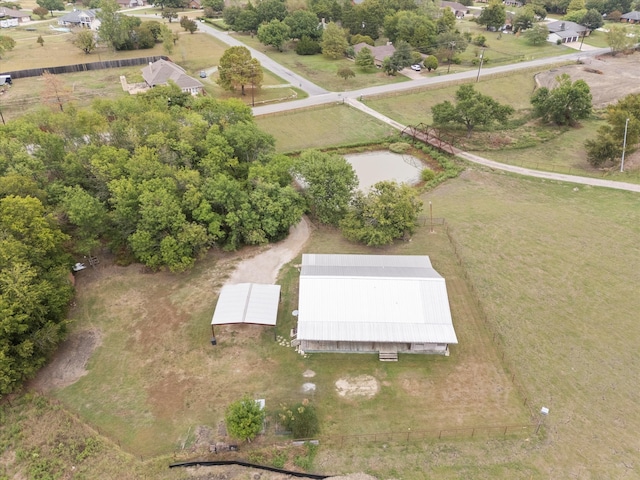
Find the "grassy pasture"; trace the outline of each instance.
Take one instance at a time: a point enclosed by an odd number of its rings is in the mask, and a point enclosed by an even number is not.
[[[563,184],[469,171],[460,179],[439,187],[430,197],[437,212],[453,224],[461,255],[482,299],[487,312],[504,342],[506,351],[533,402],[538,408],[544,405],[550,408],[546,443],[524,463],[540,466],[542,478],[624,478],[628,473],[625,466],[637,456],[639,442],[635,433],[640,426],[640,418],[636,414],[637,342],[640,332],[635,312],[640,311],[640,298],[634,293],[640,279],[640,212],[637,194]]]
[[[313,355],[305,360],[288,348],[272,345],[272,334],[250,329],[231,328],[217,333],[220,343],[215,349],[206,344],[215,293],[235,260],[230,256],[206,259],[184,276],[144,273],[133,266],[91,271],[80,283],[73,329],[102,329],[102,344],[90,362],[88,376],[54,395],[88,422],[133,451],[168,450],[183,441],[190,426],[207,422],[215,426],[224,399],[249,390],[258,394],[273,390],[273,398],[287,399],[303,380],[300,374],[308,367],[316,371],[317,397],[328,435],[394,426],[436,425],[458,412],[463,422],[501,414],[495,410],[518,411],[519,394],[489,389],[486,380],[507,388],[498,354],[505,351],[509,374],[515,373],[534,412],[542,406],[550,408],[542,438],[437,440],[405,444],[383,442],[320,448],[315,470],[328,472],[365,471],[386,478],[490,479],[624,478],[638,451],[635,381],[639,373],[636,342],[640,332],[634,314],[640,307],[635,288],[640,280],[640,210],[634,194],[521,178],[473,169],[422,197],[433,203],[435,215],[447,218],[466,272],[472,280],[490,322],[489,331],[475,321],[473,310],[461,310],[466,282],[442,231],[430,235],[423,227],[410,243],[399,244],[380,253],[427,253],[447,278],[460,342],[449,358],[403,356],[397,365],[382,364],[367,356],[345,356],[334,362],[330,355]],[[381,394],[372,400],[345,402],[329,392],[337,376],[366,372],[382,380]],[[317,230],[304,251],[353,253],[365,250],[341,239],[332,230]],[[289,265],[282,271],[283,297],[279,334],[290,328],[297,272]],[[432,417],[422,401],[450,392]],[[281,371],[270,383],[250,371],[259,368],[262,376]],[[489,332],[496,331],[502,344],[496,352]],[[153,478],[172,478],[169,471]],[[471,388],[485,388],[484,397]],[[43,421],[35,414],[32,423]]]
[[[300,111],[296,111],[275,115],[255,117],[256,122],[262,130],[276,137],[276,149],[281,152],[288,152],[301,150],[307,148],[315,148],[350,145],[366,142],[373,142],[381,140],[395,133],[394,129],[355,109],[342,105],[333,105]]]
[[[431,253],[438,268],[451,279],[451,301],[461,346],[452,348],[452,357],[424,356],[403,356],[398,364],[381,364],[374,355],[314,355],[305,359],[274,341],[274,331],[254,326],[230,326],[217,329],[218,346],[211,348],[209,323],[218,290],[235,261],[231,258],[219,260],[209,256],[188,275],[148,274],[135,267],[109,267],[89,273],[79,287],[78,305],[73,314],[75,328],[101,331],[102,343],[89,362],[89,373],[74,384],[55,392],[55,396],[112,439],[118,439],[126,450],[145,457],[171,453],[185,440],[188,430],[198,425],[218,425],[228,404],[245,393],[267,399],[268,408],[272,413],[281,403],[301,401],[302,372],[309,368],[319,373],[313,380],[319,388],[314,398],[324,419],[324,435],[332,436],[367,433],[528,423],[531,417],[503,368],[491,343],[491,337],[480,318],[444,233],[429,237],[428,228],[423,228],[414,242],[389,248],[388,253]],[[344,400],[335,393],[334,384],[340,377],[369,373],[381,383],[381,392],[370,401]],[[283,298],[277,334],[288,337],[297,291],[297,270],[290,266],[283,272]],[[343,251],[366,252],[371,250],[345,242],[336,231],[319,229],[305,250],[315,252]]]

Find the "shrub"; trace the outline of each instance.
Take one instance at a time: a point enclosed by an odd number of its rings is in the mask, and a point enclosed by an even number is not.
[[[319,43],[313,40],[307,36],[303,36],[297,43],[295,49],[296,54],[301,55],[313,55],[321,53],[321,47]]]
[[[290,408],[284,405],[282,406],[282,410],[279,416],[283,424],[292,434],[294,438],[309,438],[315,436],[319,431],[319,422],[316,410],[314,406],[310,404],[309,400],[305,399],[300,403],[294,405]]]
[[[428,168],[424,168],[421,172],[421,178],[424,182],[428,182],[434,179],[435,175],[434,171]]]
[[[473,40],[473,44],[479,46],[486,46],[486,37],[483,35],[477,35]]]
[[[389,145],[389,149],[391,152],[400,154],[405,153],[408,149],[412,148],[410,144],[405,142],[397,142]]]
[[[355,45],[359,43],[365,43],[371,46],[374,46],[375,44],[374,40],[369,36],[365,35],[357,34],[352,36],[351,35],[350,42],[351,45]]]
[[[225,413],[225,420],[229,434],[233,437],[242,440],[250,441],[261,431],[265,417],[265,413],[258,402],[246,396],[241,399],[230,404]]]

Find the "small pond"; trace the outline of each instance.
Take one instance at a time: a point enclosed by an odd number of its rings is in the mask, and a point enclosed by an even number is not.
[[[344,155],[345,159],[351,164],[357,175],[359,180],[359,188],[364,191],[368,190],[371,186],[380,181],[387,180],[394,180],[399,183],[414,184],[420,182],[420,175],[422,170],[427,167],[421,160],[413,156],[405,154],[397,154],[385,150],[354,154]]]

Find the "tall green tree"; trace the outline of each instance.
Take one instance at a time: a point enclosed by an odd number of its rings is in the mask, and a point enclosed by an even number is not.
[[[82,30],[74,34],[73,40],[73,44],[77,47],[81,49],[85,54],[91,53],[97,46],[93,32],[89,30]]]
[[[101,22],[98,31],[100,39],[111,47],[114,51],[120,49],[127,41],[129,37],[130,26],[122,14],[118,13],[119,6],[115,0],[100,0],[99,5],[99,9],[95,15]]]
[[[283,21],[288,14],[286,6],[283,0],[263,0],[258,2],[256,8],[256,12],[258,16],[258,20],[259,24],[268,23],[274,20]]]
[[[37,5],[43,8],[45,8],[51,13],[51,17],[53,17],[53,11],[64,11],[65,7],[63,0],[36,0]]]
[[[531,102],[534,108],[534,115],[546,122],[550,121],[558,125],[575,125],[578,120],[588,118],[592,111],[592,97],[588,84],[583,80],[576,80],[573,84],[568,74],[563,74],[555,78],[558,85],[551,90],[545,87],[540,88],[535,91],[531,98]]]
[[[607,42],[611,49],[613,55],[630,50],[636,41],[632,38],[628,37],[628,31],[626,27],[621,25],[612,25],[606,35]]]
[[[233,91],[239,88],[241,89],[241,94],[245,96],[245,85],[252,85],[257,88],[262,84],[263,74],[260,62],[256,59],[251,57],[251,53],[246,47],[240,46],[235,46],[227,49],[221,58],[219,64],[219,77],[217,83],[222,87],[227,90]]]
[[[398,11],[393,15],[386,18],[384,24],[384,30],[389,40],[395,44],[399,41],[403,41],[408,43],[414,48],[423,53],[427,53],[433,46],[437,34],[436,27],[432,19],[423,13],[410,11]]]
[[[319,40],[322,36],[322,28],[315,13],[305,10],[298,10],[284,18],[284,23],[288,25],[290,29],[290,36],[294,39],[301,39],[305,36],[313,40]]]
[[[433,121],[436,125],[443,126],[450,124],[457,124],[464,125],[467,130],[467,136],[471,136],[473,129],[477,126],[485,126],[490,125],[496,122],[501,123],[505,123],[513,112],[513,108],[507,105],[502,105],[489,96],[484,95],[476,91],[472,85],[467,84],[461,86],[456,92],[455,97],[456,101],[455,105],[448,101],[432,106]]]
[[[311,211],[319,222],[328,224],[337,225],[347,211],[353,193],[358,184],[358,179],[351,165],[342,156],[328,154],[313,150],[307,150],[296,160],[293,170],[296,176],[304,185],[304,194],[309,204]]]
[[[498,29],[504,25],[506,20],[506,10],[504,4],[496,0],[492,0],[487,7],[484,8],[477,20],[478,24],[486,26],[488,30],[493,29]]]
[[[345,31],[335,23],[331,22],[326,27],[323,32],[321,44],[322,48],[322,54],[331,59],[338,59],[343,57],[348,46],[348,44]]]
[[[262,44],[272,46],[281,52],[283,44],[291,38],[291,29],[287,24],[279,20],[275,19],[268,23],[264,23],[258,28],[257,35],[258,38]]]
[[[69,238],[61,232],[54,219],[47,214],[40,200],[29,196],[21,197],[11,195],[0,199],[0,310],[0,396],[13,391],[25,380],[33,376],[44,363],[57,344],[64,336],[66,310],[72,295],[72,287],[68,280],[70,260],[63,250],[64,243]]]
[[[375,184],[367,194],[357,191],[352,202],[352,206],[340,225],[343,234],[347,239],[364,243],[369,246],[378,246],[390,244],[396,239],[402,238],[413,233],[417,225],[417,217],[422,209],[422,202],[418,199],[416,190],[405,184],[398,184],[392,181],[383,181]]]
[[[525,40],[530,44],[536,46],[545,44],[549,35],[549,31],[546,25],[538,23],[524,33]]]
[[[10,36],[2,35],[0,35],[0,55],[4,54],[4,52],[12,50],[15,48],[16,43],[14,39]]]
[[[528,5],[519,10],[514,19],[512,25],[514,32],[530,29],[534,25],[535,21],[535,13],[532,6]]]

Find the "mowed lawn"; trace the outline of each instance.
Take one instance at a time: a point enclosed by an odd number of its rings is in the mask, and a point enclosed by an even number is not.
[[[260,129],[274,136],[276,140],[276,149],[280,152],[291,152],[311,148],[333,147],[380,141],[396,133],[395,129],[353,108],[343,105],[333,105],[303,110],[296,110],[280,114],[260,116],[254,118]]]

